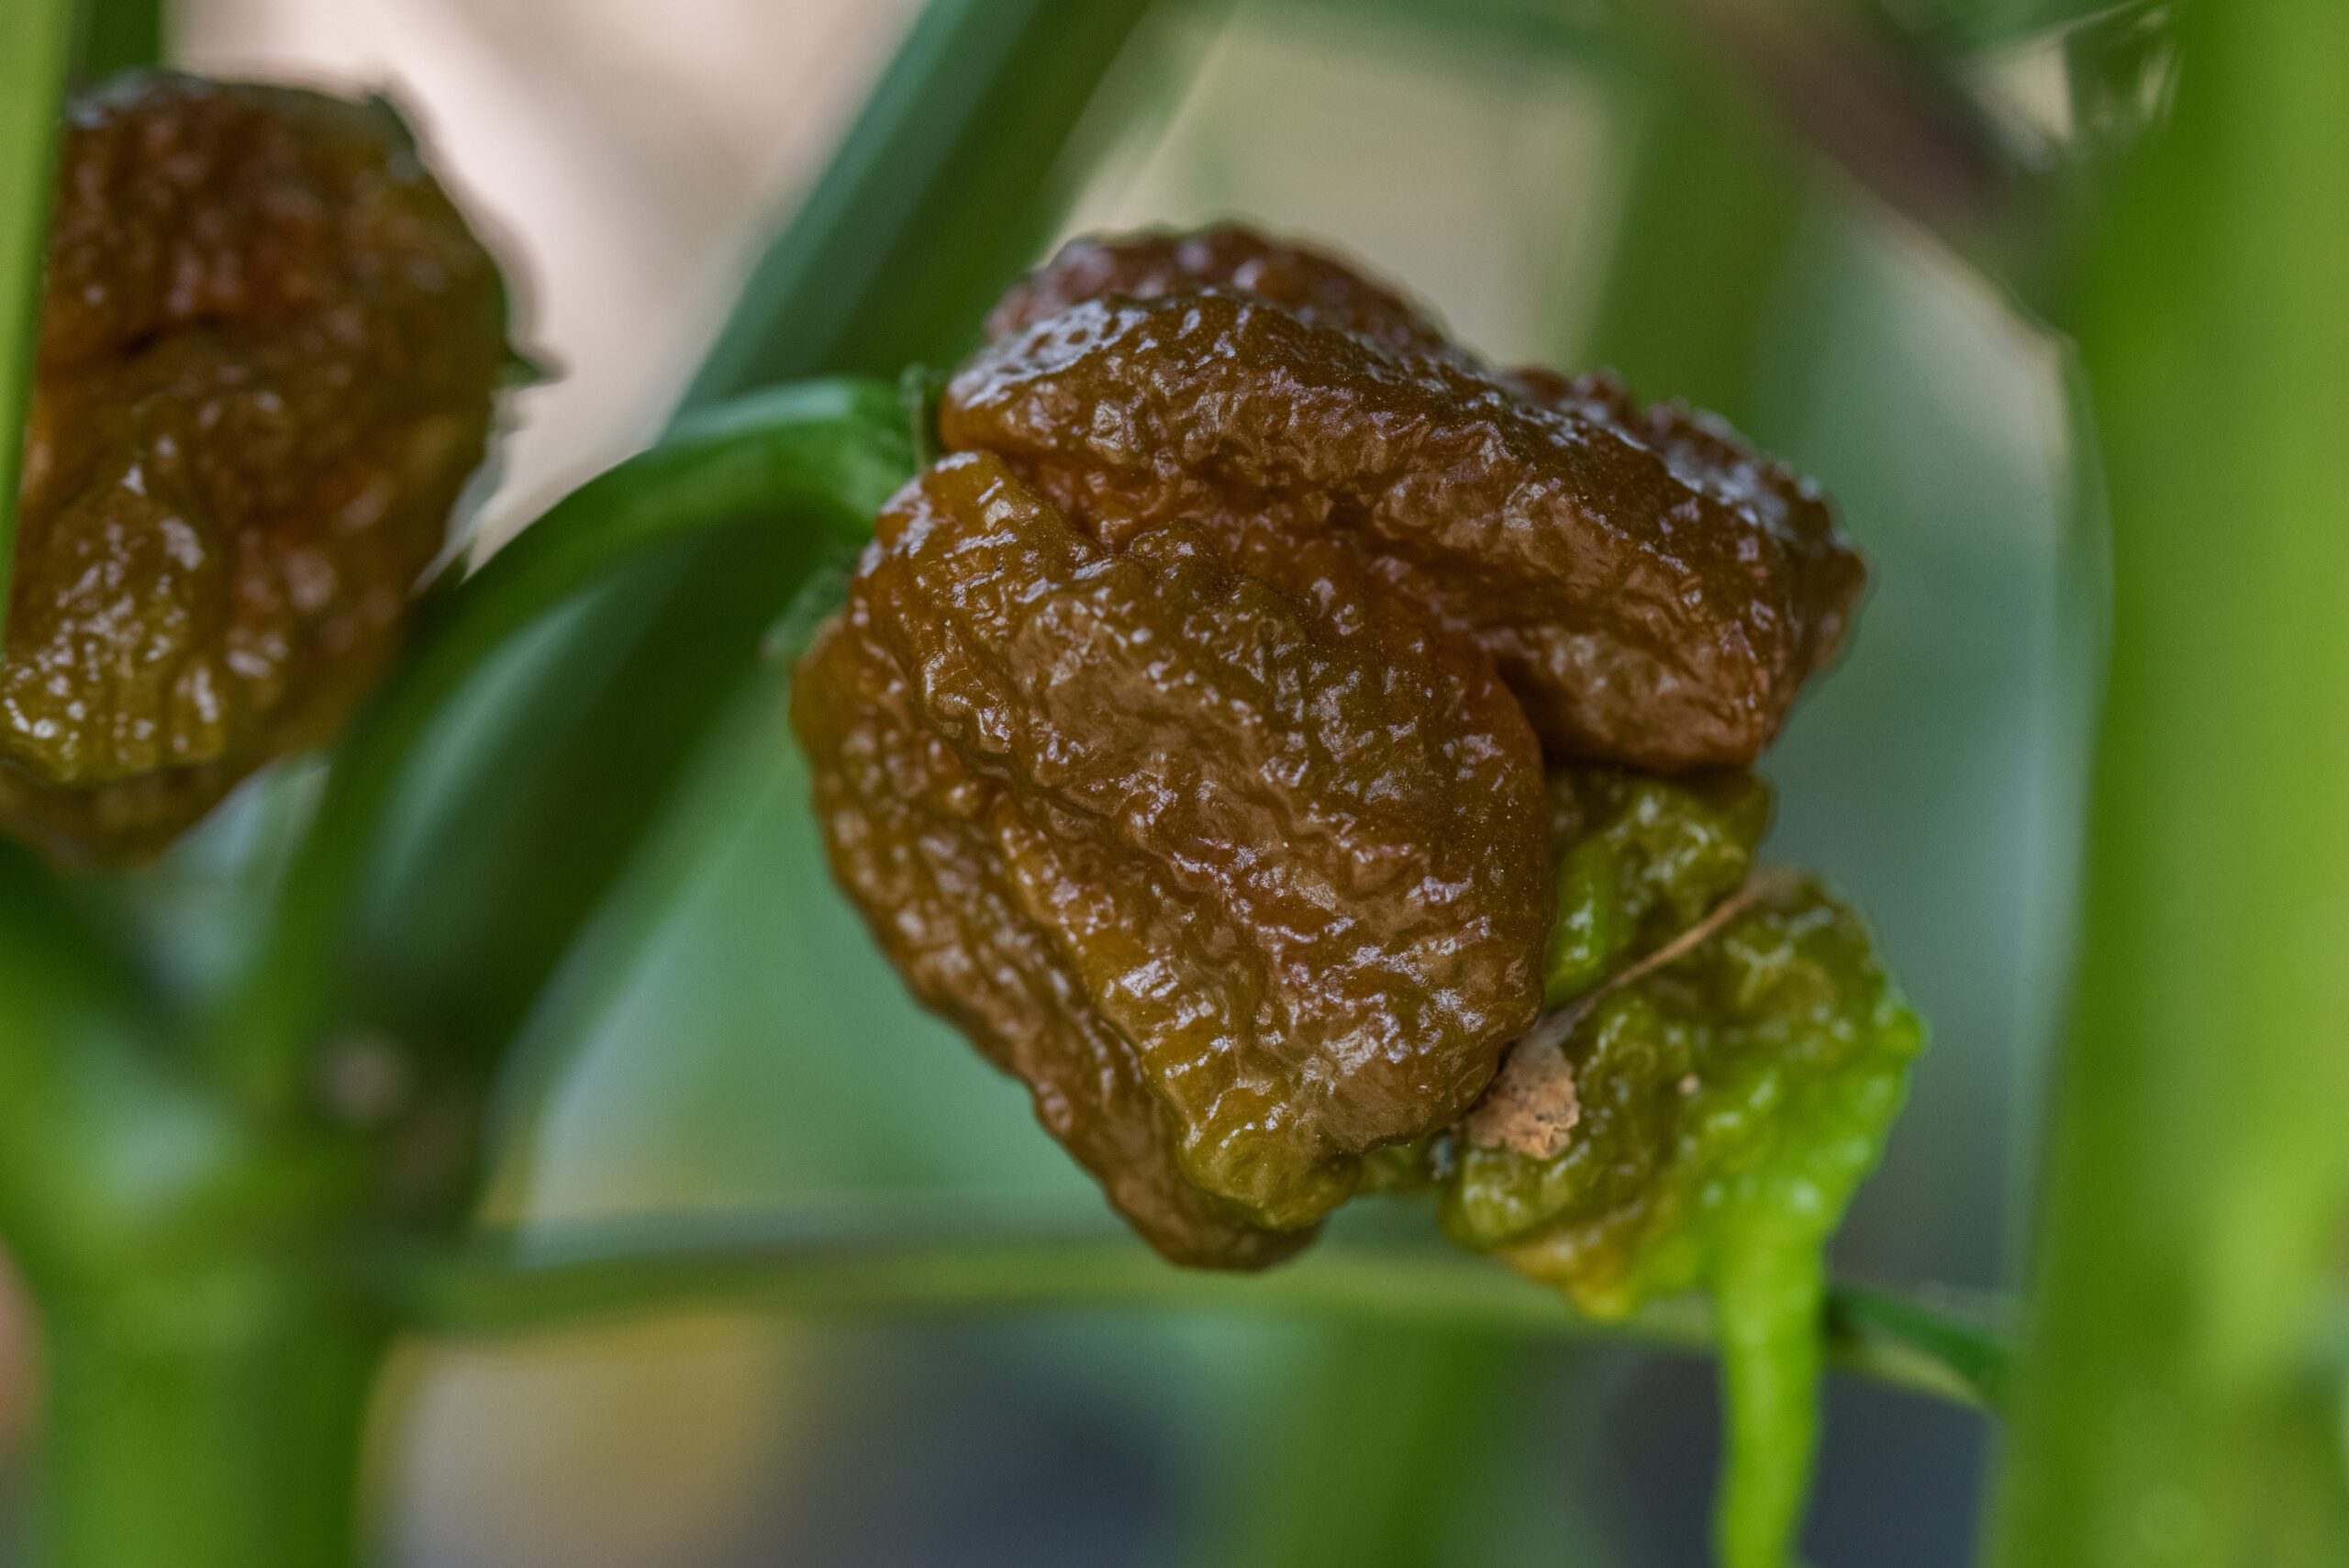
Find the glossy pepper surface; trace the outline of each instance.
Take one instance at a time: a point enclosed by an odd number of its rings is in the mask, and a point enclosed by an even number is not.
[[[508,362],[499,273],[385,105],[162,74],[129,79],[73,104],[64,131],[50,236],[0,704],[0,825],[67,861],[133,859],[161,848],[258,765],[330,729],[390,652],[417,578],[441,548],[457,494],[484,455],[495,392]]]
[[[1744,882],[1770,809],[1765,788],[1734,766],[1769,738],[1798,683],[1840,638],[1860,569],[1809,489],[1695,416],[1641,412],[1610,380],[1489,372],[1405,298],[1315,250],[1221,229],[1077,243],[1009,293],[939,411],[946,455],[889,507],[837,622],[802,667],[796,704],[834,866],[915,991],[1030,1084],[1041,1115],[1160,1249],[1185,1261],[1249,1264],[1275,1258],[1357,1187],[1406,1185],[1481,1096],[1547,994],[1553,1006],[1661,948]]]
[[[1444,1207],[1446,1229],[1467,1245],[1501,1251],[1515,1266],[1569,1291],[1591,1312],[1618,1316],[1647,1296],[1699,1282],[1706,1216],[1736,1203],[1758,1182],[1809,1182],[1837,1211],[1860,1173],[1831,1169],[1853,1142],[1836,1134],[1887,1125],[1921,1033],[1883,973],[1859,918],[1814,883],[1774,873],[1757,882],[1723,924],[1685,955],[1591,999],[1559,1048],[1571,1069],[1578,1117],[1564,1151],[1546,1160],[1464,1139]]]
[[[1152,1099],[1170,1162],[1152,1190],[1193,1189],[1231,1225],[1285,1233],[1305,1229],[1352,1193],[1363,1152],[1444,1125],[1467,1108],[1537,1009],[1551,883],[1539,757],[1522,717],[1481,655],[1370,588],[1355,598],[1296,599],[1233,568],[1196,529],[1157,528],[1119,551],[1097,544],[990,454],[957,454],[933,466],[885,513],[841,623],[802,672],[800,710],[836,866],[925,995],[966,1021],[986,1009],[957,990],[993,984],[957,959],[1004,941],[1001,920],[1052,955],[1052,1017],[1008,1024],[1013,1034],[1096,1031],[1119,1044]],[[890,868],[926,851],[922,824],[898,818],[922,793],[860,767],[885,726],[963,789],[963,827],[986,896],[907,899],[885,885]],[[1119,1195],[1111,1195],[1162,1248],[1181,1257],[1217,1258],[1224,1246],[1167,1204]],[[1030,1049],[1027,1077],[1051,1126],[1073,1069],[1097,1073],[1091,1053]],[[1023,1046],[986,1022],[990,1053],[1018,1062]],[[908,936],[948,950],[934,962]]]
[[[1745,883],[1771,816],[1768,786],[1750,773],[1729,771],[1666,778],[1605,765],[1568,764],[1553,769],[1549,782],[1552,840],[1558,857],[1556,910],[1545,966],[1544,1005],[1560,1008],[1586,993],[1624,962],[1659,949]]]
[[[1025,287],[997,317],[1007,333],[970,360],[947,385],[939,430],[949,447],[996,450],[1110,543],[1180,518],[1199,526],[1247,570],[1297,592],[1310,591],[1297,543],[1322,536],[1491,653],[1551,753],[1667,770],[1746,764],[1770,743],[1802,684],[1839,647],[1865,573],[1817,490],[1746,446],[1719,421],[1669,406],[1641,411],[1610,378],[1488,371],[1386,290],[1331,283],[1334,263],[1227,232],[1185,244],[1153,236],[1080,252]]]

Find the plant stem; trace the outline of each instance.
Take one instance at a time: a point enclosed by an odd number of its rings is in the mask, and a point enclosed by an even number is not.
[[[388,1336],[380,1320],[302,1275],[262,1264],[213,1266],[193,1276],[173,1272],[113,1282],[91,1293],[44,1301],[45,1438],[33,1477],[33,1524],[39,1568],[338,1568],[357,1559],[360,1468],[366,1409]]]
[[[2349,623],[2340,599],[2349,563],[2349,313],[2342,308],[2341,258],[2348,256],[2349,12],[2335,0],[2239,0],[2180,7],[2177,103],[2091,234],[2073,304],[2105,441],[2112,525],[2112,646],[2093,793],[2085,934],[2070,1037],[2055,1095],[2043,1207],[1995,1560],[2012,1568],[2312,1568],[2349,1562],[2349,1486],[2337,1425],[2307,1415],[2329,1392],[2309,1362],[2307,1339],[2341,1278],[2348,1204],[2349,967],[2341,957],[2349,915]]]
[[[1711,1311],[1694,1296],[1657,1302],[1620,1323],[1582,1318],[1553,1295],[1486,1261],[1428,1250],[1330,1243],[1261,1276],[1174,1268],[1123,1235],[1093,1228],[1011,1228],[938,1218],[825,1225],[799,1218],[680,1218],[486,1235],[454,1251],[414,1253],[384,1279],[390,1304],[407,1326],[444,1336],[493,1334],[710,1306],[829,1316],[910,1315],[1119,1307],[1330,1318],[1360,1323],[1454,1327],[1567,1339],[1619,1340],[1702,1354],[1715,1342]],[[1995,1329],[1913,1302],[1889,1312],[1879,1295],[1837,1290],[1821,1328],[1830,1363],[1897,1387],[1982,1407],[1993,1405],[2004,1351]]]
[[[36,346],[47,215],[54,182],[54,146],[75,18],[74,0],[9,0],[0,7],[0,633],[5,630],[31,376]]]
[[[877,383],[837,381],[799,384],[710,410],[681,426],[670,439],[575,490],[471,576],[430,604],[415,651],[340,751],[317,818],[287,878],[248,986],[233,999],[214,1039],[213,1058],[257,1105],[279,1110],[300,1084],[300,1062],[334,986],[343,920],[391,800],[418,742],[452,694],[499,648],[550,611],[632,559],[748,519],[798,529],[806,538],[801,568],[850,549],[869,531],[871,517],[910,469],[910,450],[895,390]]]

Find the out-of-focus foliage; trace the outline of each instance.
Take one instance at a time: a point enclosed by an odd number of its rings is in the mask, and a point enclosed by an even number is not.
[[[2086,937],[2055,1119],[1998,1560],[2015,1568],[2164,1568],[2255,1562],[2294,1568],[2349,1561],[2349,1507],[2340,1440],[2309,1415],[2326,1396],[2309,1360],[2310,1332],[2338,1304],[2349,1160],[2341,1108],[2349,1103],[2349,967],[2340,961],[2349,884],[2349,628],[2337,589],[2349,576],[2349,328],[2338,261],[2349,252],[2349,198],[2338,150],[2349,145],[2349,11],[2326,0],[2186,6],[2175,117],[2152,132],[2091,215],[2071,303],[2106,451],[2113,516],[2111,648],[2092,819]]]
[[[1145,217],[1182,219],[1254,206],[1380,257],[1437,250],[1413,234],[1486,177],[1542,195],[1511,211],[1568,209],[1586,249],[1544,248],[1539,223],[1494,228],[1483,259],[1561,279],[1550,306],[1474,306],[1484,320],[1547,320],[1640,384],[1723,409],[1827,479],[1879,568],[1860,653],[1803,708],[1772,769],[1787,803],[1780,848],[1855,888],[1946,1045],[1920,1067],[1918,1108],[1846,1241],[1847,1262],[1887,1277],[1992,1275],[2012,1083],[2028,1080],[2043,997],[2063,960],[2074,693],[2054,681],[2059,417],[2044,358],[1977,294],[1696,81],[1665,80],[1586,162],[1554,152],[1541,117],[1512,125],[1504,169],[1431,170],[1384,151],[1364,177],[1315,128],[1384,123],[1415,148],[1442,97],[1393,88],[1453,77],[1588,102],[1571,61],[1620,61],[1583,7],[1531,1],[1329,6],[1243,6],[1218,70],[1273,60],[1252,96],[1154,164]],[[2139,679],[2114,834],[2176,849],[2106,904],[2133,909],[2095,995],[2140,1002],[2086,1061],[2104,1118],[2060,1161],[2057,1220],[2076,1272],[2113,1265],[2143,1289],[2051,1322],[2015,1508],[2038,1562],[2071,1563],[2098,1521],[2125,1513],[2179,1561],[2209,1561],[2210,1521],[2258,1486],[2269,1562],[2335,1562],[2337,1438],[2322,1390],[2274,1378],[2286,1329],[2264,1292],[2300,1268],[2336,1156],[2314,1122],[2324,1059],[2259,1049],[2315,1016],[2285,972],[2330,929],[2274,914],[2327,874],[2325,840],[2258,827],[2339,795],[2322,735],[2277,716],[2337,710],[2320,660],[2286,665],[2279,647],[2328,648],[2313,585],[2340,580],[2315,531],[2269,532],[2342,492],[2317,466],[2343,422],[2315,362],[2340,360],[2314,268],[2343,249],[2327,193],[2300,184],[2306,139],[2343,139],[2317,110],[2330,18],[2312,4],[2198,23],[2213,64],[2197,129],[2099,245],[2087,341],[2117,458],[2138,467],[2115,490],[2154,544],[2122,551],[2123,651],[2168,653]],[[955,1184],[1083,1199],[1018,1102],[906,1000],[822,876],[769,672],[739,673],[776,609],[763,584],[777,564],[745,547],[705,567],[690,612],[606,606],[547,634],[448,732],[383,869],[362,967],[382,987],[360,1010],[462,1052],[505,1039],[550,971],[565,978],[530,1032],[549,1063],[586,1047],[543,1111],[529,1165],[547,1207],[596,1209]],[[1016,1381],[985,1383],[965,1341],[889,1340],[885,1359],[924,1370],[825,1405],[825,1447],[882,1456],[855,1485],[902,1465],[909,1495],[954,1458],[1005,1456],[1001,1485],[943,1536],[970,1562],[1058,1502],[1021,1422],[1000,1415],[1007,1388],[1081,1407],[1108,1430],[1266,1436],[1287,1445],[1249,1513],[1268,1562],[1351,1539],[1350,1562],[1511,1561],[1559,1551],[1570,1494],[1580,1560],[1687,1561],[1709,1424],[1663,1374],[1535,1402],[1517,1348],[1413,1340],[1311,1347],[1154,1327],[1105,1342],[1052,1325],[1048,1354],[1015,1334],[983,1346],[1016,1363]],[[1958,1562],[1972,1432],[1842,1398],[1811,1554],[1823,1562]],[[2108,6],[1914,0],[1884,7],[1935,50],[1997,50]],[[2185,1321],[2195,1341],[2182,1389],[2207,1424],[2141,1397]],[[809,297],[851,298],[876,250],[820,246],[841,266],[789,314],[822,330]],[[1382,84],[1367,107],[1317,89],[1321,59]],[[2278,559],[2308,591],[2274,615],[2251,573]],[[919,1529],[888,1507],[834,1530],[887,1532],[917,1561]],[[1585,338],[1583,271],[1597,257],[1614,279]],[[2157,680],[2210,699],[2155,719],[2144,693]],[[1587,1444],[1560,1411],[1605,1402],[1609,1426]],[[981,245],[891,244],[942,270]],[[2225,606],[2266,638],[2198,639]],[[2251,972],[2221,1014],[2197,975]],[[949,320],[952,286],[930,273],[908,287]],[[979,300],[1041,243],[1022,251],[965,291]],[[2274,369],[2268,402],[2225,395]],[[2082,1170],[2111,1153],[2123,1174],[2083,1185]],[[858,1358],[826,1346],[827,1373],[848,1380]],[[1494,342],[1488,348],[1550,358],[1557,344]],[[1332,1507],[1360,1529],[1316,1530]],[[1062,82],[1030,102],[1081,100]]]

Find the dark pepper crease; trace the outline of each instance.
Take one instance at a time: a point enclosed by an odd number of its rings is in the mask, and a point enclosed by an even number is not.
[[[503,287],[493,261],[418,160],[406,130],[384,105],[161,74],[128,79],[74,103],[64,131],[50,232],[0,704],[0,827],[68,862],[136,859],[160,849],[259,765],[331,729],[392,651],[416,580],[440,550],[458,493],[484,454],[495,391],[507,365]]]
[[[840,617],[802,665],[794,704],[835,870],[917,995],[1030,1085],[1041,1118],[1144,1236],[1176,1262],[1252,1268],[1288,1254],[1353,1191],[1417,1171],[1490,1084],[1504,1051],[1534,1020],[1565,869],[1606,917],[1550,961],[1552,984],[1576,991],[1731,889],[1766,817],[1766,795],[1731,771],[1667,784],[1634,771],[1735,768],[1768,744],[1797,690],[1840,641],[1863,572],[1815,491],[1705,416],[1637,406],[1612,377],[1487,371],[1412,304],[1320,253],[1229,228],[1077,243],[1009,293],[942,401],[939,435],[951,450],[885,510]],[[1549,816],[1562,799],[1624,820],[1562,862]]]

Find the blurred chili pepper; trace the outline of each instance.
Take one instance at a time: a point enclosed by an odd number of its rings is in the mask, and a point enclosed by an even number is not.
[[[0,826],[66,862],[136,859],[160,850],[254,769],[332,730],[390,655],[417,579],[440,549],[459,492],[485,453],[495,393],[509,362],[496,266],[422,163],[407,131],[385,103],[159,75],[128,79],[73,103],[64,132],[51,231],[0,700]]]

